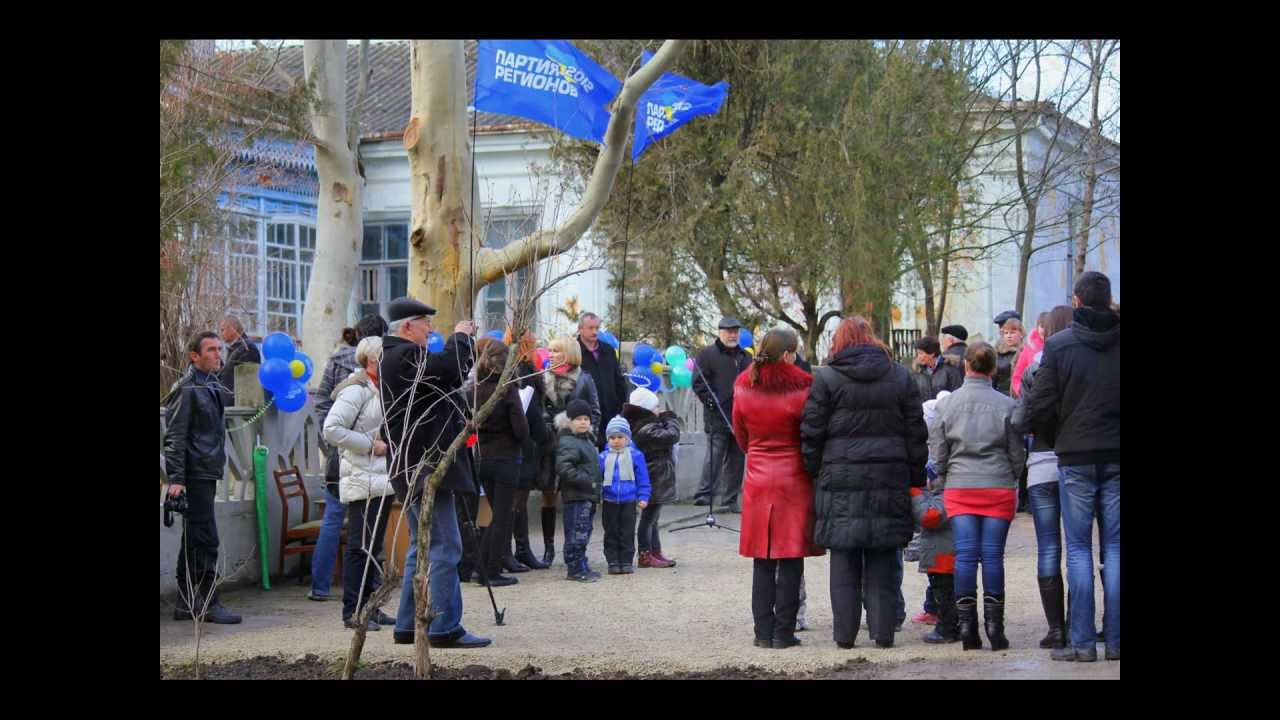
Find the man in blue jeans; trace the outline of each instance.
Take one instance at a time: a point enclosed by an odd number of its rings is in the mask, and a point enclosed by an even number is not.
[[[1051,651],[1053,660],[1092,662],[1097,660],[1096,648],[1094,579],[1092,567],[1092,531],[1094,515],[1098,516],[1104,566],[1104,632],[1107,660],[1120,659],[1120,316],[1111,310],[1111,288],[1107,276],[1096,272],[1085,272],[1073,288],[1073,325],[1048,339],[1027,403],[1028,414],[1036,435],[1049,439],[1057,455],[1061,503],[1066,545],[1068,586],[1071,596],[1069,646]]]

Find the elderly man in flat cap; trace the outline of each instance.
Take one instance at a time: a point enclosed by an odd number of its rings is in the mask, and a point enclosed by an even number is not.
[[[718,325],[718,339],[697,354],[692,388],[704,405],[705,429],[707,436],[707,456],[698,490],[695,495],[695,505],[710,505],[713,500],[713,483],[725,488],[721,505],[735,512],[741,512],[737,497],[742,484],[745,457],[733,436],[731,420],[734,383],[739,374],[750,366],[751,358],[739,345],[740,321],[730,316],[723,316]]]
[[[419,503],[424,486],[446,448],[465,427],[460,389],[474,362],[473,335],[476,327],[470,319],[458,323],[441,353],[429,353],[426,347],[436,309],[407,297],[392,300],[388,307],[389,323],[379,375],[386,425],[390,479],[398,498],[406,505],[411,539],[405,566],[400,603],[393,637],[396,644],[413,644],[415,607],[413,583],[417,559],[417,534]],[[457,453],[435,497],[429,544],[430,576],[430,603],[434,616],[427,631],[431,647],[472,648],[490,645],[491,640],[470,634],[462,626],[463,599],[457,567],[463,550],[455,507],[455,494],[476,492],[469,453]]]
[[[968,336],[967,329],[961,325],[951,325],[940,328],[939,343],[942,354],[932,378],[932,387],[934,396],[944,390],[954,392],[964,384],[964,355],[967,348],[966,341]]]

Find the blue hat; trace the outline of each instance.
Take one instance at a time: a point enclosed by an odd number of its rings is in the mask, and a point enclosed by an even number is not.
[[[616,416],[608,422],[606,429],[606,437],[620,434],[625,436],[631,441],[631,429],[628,421],[621,416]]]

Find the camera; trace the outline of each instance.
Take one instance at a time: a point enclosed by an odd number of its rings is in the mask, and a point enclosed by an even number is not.
[[[163,522],[165,527],[171,527],[174,521],[173,517],[173,513],[185,514],[188,510],[188,502],[185,490],[176,497],[170,496],[166,493],[164,504],[164,515]]]

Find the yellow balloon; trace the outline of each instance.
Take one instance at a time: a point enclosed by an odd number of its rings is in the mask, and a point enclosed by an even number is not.
[[[289,365],[293,379],[300,378],[305,372],[305,364],[300,360],[295,359],[290,362]]]
[[[650,367],[651,371],[656,375],[660,375],[663,371],[663,364],[659,362],[653,362]]]

